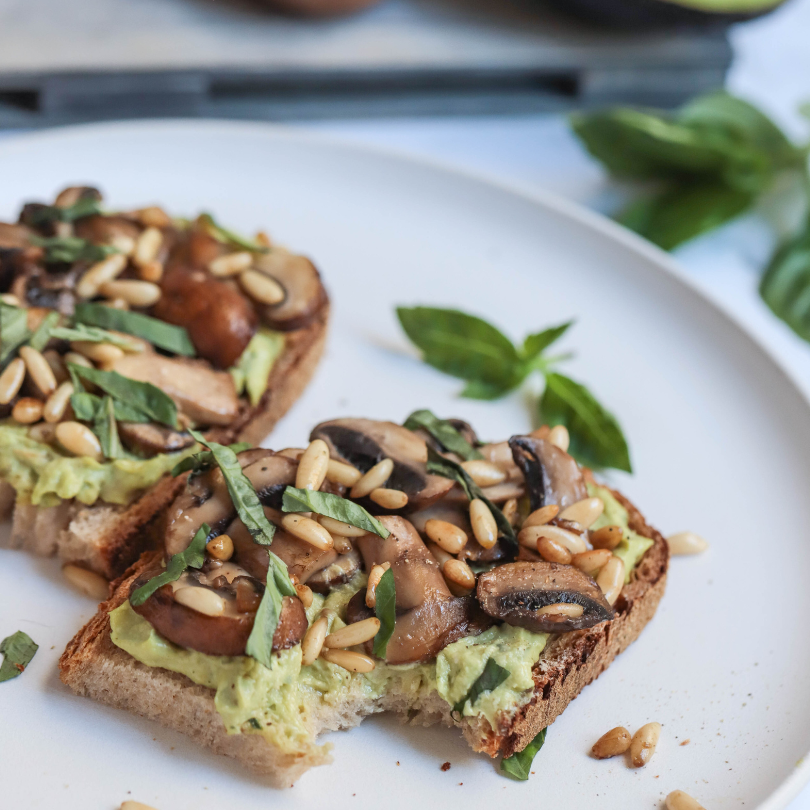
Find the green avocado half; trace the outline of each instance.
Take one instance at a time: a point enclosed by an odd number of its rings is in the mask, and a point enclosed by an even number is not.
[[[613,26],[640,28],[650,28],[674,25],[685,26],[720,25],[753,18],[771,12],[786,0],[548,0],[551,4],[563,11],[592,22]]]

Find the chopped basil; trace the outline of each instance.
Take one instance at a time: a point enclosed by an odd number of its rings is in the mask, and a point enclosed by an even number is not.
[[[469,500],[480,499],[488,506],[496,522],[500,536],[504,537],[513,553],[518,551],[517,539],[513,528],[500,509],[488,499],[484,495],[480,487],[473,481],[465,470],[459,464],[436,453],[432,448],[428,447],[428,454],[427,471],[456,481],[465,493]]]
[[[466,695],[454,705],[453,711],[462,713],[468,700],[473,708],[478,699],[483,693],[492,691],[502,684],[510,675],[510,671],[499,665],[493,658],[489,658],[481,674],[472,685]]]
[[[178,463],[171,471],[172,476],[175,477],[187,471],[192,471],[192,475],[197,475],[213,468],[216,464],[213,454],[209,451],[202,451],[185,458]],[[237,454],[251,447],[250,443],[244,442],[231,444],[227,447]]]
[[[91,197],[79,198],[73,205],[63,207],[57,206],[43,206],[32,211],[30,219],[34,226],[55,222],[73,222],[78,219],[103,213],[100,201]]]
[[[27,315],[27,310],[23,308],[0,303],[0,365],[4,365],[9,361],[20,346],[28,340],[31,334],[28,328]]]
[[[173,428],[177,429],[177,409],[173,400],[159,388],[150,383],[133,380],[113,371],[104,371],[68,363],[68,369],[77,392],[83,392],[82,379],[97,386],[116,400],[123,402],[150,419]]]
[[[262,727],[260,723],[256,719],[252,717],[248,719],[248,723],[252,729],[257,730],[261,730]]]
[[[252,407],[258,405],[267,390],[268,382],[273,366],[285,347],[285,338],[283,334],[260,328],[253,336],[235,365],[229,369],[238,397],[246,390]]]
[[[99,440],[104,457],[110,459],[125,458],[129,456],[121,445],[115,415],[114,402],[111,397],[105,396],[102,401],[101,406],[98,410],[93,425],[93,431]]]
[[[142,346],[124,335],[114,333],[103,329],[78,323],[73,327],[55,327],[50,330],[50,336],[62,340],[71,341],[80,341],[96,343],[109,343],[128,351],[138,351]]]
[[[265,253],[269,252],[269,248],[253,240],[249,239],[219,225],[210,214],[204,213],[199,216],[198,220],[205,228],[212,237],[223,243],[233,245],[255,253]]]
[[[0,682],[8,681],[17,677],[22,673],[33,658],[38,648],[37,644],[23,631],[18,631],[0,641],[0,654],[4,654],[4,659],[0,668]]]
[[[109,256],[121,252],[116,248],[110,245],[98,245],[78,237],[41,237],[33,236],[29,238],[32,245],[44,248],[45,252],[44,260],[46,264],[59,263],[69,263],[80,262],[93,263],[103,260]]]
[[[194,536],[188,547],[183,551],[173,555],[163,572],[152,578],[132,593],[129,600],[131,605],[138,606],[142,604],[162,586],[177,580],[189,568],[200,569],[205,561],[205,546],[211,530],[207,523],[203,523]]]
[[[547,728],[543,728],[536,736],[523,750],[503,759],[501,763],[501,770],[516,779],[522,781],[528,780],[531,766],[536,755],[542,747],[545,741]]]
[[[375,614],[380,622],[380,629],[374,638],[373,651],[375,656],[384,659],[386,654],[387,645],[394,631],[396,616],[396,590],[393,572],[389,567],[383,574],[375,590],[376,601],[375,606]]]
[[[482,454],[471,445],[464,437],[449,421],[440,419],[429,410],[423,409],[413,412],[406,420],[403,426],[411,430],[424,429],[447,451],[455,453],[466,460],[479,459],[483,458]]]
[[[83,391],[78,391],[71,396],[71,404],[76,418],[81,421],[93,422],[98,418],[102,408],[103,400],[100,396]],[[115,418],[119,421],[146,423],[151,421],[149,417],[122,400],[113,399]]]
[[[53,329],[60,320],[60,313],[51,310],[44,318],[31,337],[28,341],[28,345],[40,352],[43,351],[52,336]]]
[[[360,505],[339,496],[329,493],[296,488],[288,485],[283,494],[282,511],[287,512],[314,512],[349,524],[375,534],[385,539],[391,534],[378,520],[371,515]]]
[[[128,311],[93,303],[83,302],[76,305],[74,316],[76,323],[124,332],[146,340],[158,348],[183,356],[194,356],[196,351],[186,329],[137,312]]]

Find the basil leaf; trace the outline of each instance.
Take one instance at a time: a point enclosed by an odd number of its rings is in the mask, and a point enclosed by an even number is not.
[[[265,393],[273,366],[285,347],[285,339],[284,334],[268,330],[260,329],[253,336],[235,365],[229,370],[234,382],[236,392],[239,397],[246,388],[251,405],[258,405]]]
[[[190,428],[188,431],[199,443],[208,447],[224,478],[234,506],[240,518],[257,544],[267,546],[271,545],[276,526],[269,522],[253,485],[244,473],[235,453],[230,448],[217,443],[208,441],[203,435]]]
[[[314,512],[344,522],[380,536],[384,539],[391,534],[378,520],[371,515],[360,505],[339,496],[329,493],[296,488],[288,485],[283,493],[282,512]]]
[[[507,547],[513,552],[517,552],[518,544],[514,529],[498,507],[485,497],[481,489],[471,478],[461,465],[435,452],[432,448],[428,447],[427,472],[451,479],[457,482],[465,493],[469,500],[480,499],[488,506],[496,522],[500,536],[506,540]]]
[[[8,681],[17,677],[22,673],[33,658],[38,648],[37,644],[23,631],[18,631],[0,641],[0,654],[4,654],[4,659],[0,668],[0,682]]]
[[[220,242],[233,245],[255,253],[269,253],[269,248],[255,241],[240,235],[218,224],[209,213],[204,213],[199,216],[198,221],[204,226],[208,233]]]
[[[531,766],[536,755],[543,746],[546,736],[547,728],[543,728],[539,733],[522,751],[502,760],[501,765],[501,770],[516,779],[522,781],[529,780]]]
[[[73,222],[78,219],[103,213],[100,201],[89,197],[79,199],[73,205],[64,207],[54,206],[43,206],[32,211],[31,222],[34,226],[54,222]]]
[[[160,349],[184,356],[193,356],[197,353],[186,329],[182,327],[173,325],[138,312],[127,311],[92,303],[83,302],[76,305],[74,319],[77,323],[119,331],[144,339]]]
[[[771,260],[760,283],[760,294],[765,302],[775,315],[781,319],[798,335],[806,341],[810,341],[810,224],[805,231],[778,249]]]
[[[192,471],[192,475],[196,475],[209,470],[214,467],[216,463],[213,454],[209,451],[203,451],[182,459],[171,471],[172,476],[175,477],[187,471]],[[228,447],[236,454],[250,448],[252,444],[245,442],[230,444]]]
[[[493,384],[480,381],[469,381],[462,391],[460,392],[460,396],[471,399],[475,399],[487,401],[498,399],[511,391],[514,386],[510,384],[504,385]]]
[[[626,440],[615,417],[602,406],[584,386],[560,374],[550,372],[546,377],[546,387],[540,402],[540,411],[543,421],[552,426],[560,424],[567,428],[570,436],[570,444],[568,452],[584,465],[598,467],[611,467],[632,473],[632,468]]]
[[[205,546],[211,530],[207,523],[203,523],[194,536],[188,547],[183,551],[172,556],[164,571],[152,578],[133,592],[129,599],[131,606],[138,606],[142,604],[162,586],[177,580],[189,568],[200,569],[205,561]]]
[[[29,238],[32,245],[42,247],[45,251],[44,260],[46,264],[59,263],[73,263],[78,262],[95,263],[109,256],[121,252],[116,248],[110,245],[98,245],[78,237],[41,237],[33,236]]]
[[[120,442],[114,408],[114,400],[107,395],[102,401],[101,406],[97,411],[93,427],[93,431],[99,440],[104,457],[110,459],[124,458],[128,457]]]
[[[28,328],[27,312],[24,308],[12,306],[0,303],[0,365],[5,365],[13,356],[19,347],[28,340],[31,334]]]
[[[492,691],[502,684],[511,675],[510,671],[499,665],[493,658],[488,658],[482,672],[470,688],[466,696],[454,705],[453,710],[462,714],[465,705],[468,700],[472,709],[478,699],[483,693]]]
[[[428,410],[424,409],[416,411],[409,415],[403,425],[406,429],[413,430],[424,429],[447,451],[455,453],[465,460],[482,459],[482,454],[471,445],[464,437],[449,421],[440,419]]]
[[[380,629],[374,638],[373,649],[373,655],[385,660],[387,645],[394,631],[396,616],[396,590],[393,572],[390,568],[383,573],[375,590],[376,601],[375,606],[375,614],[380,622]]]
[[[492,325],[477,317],[455,310],[419,306],[411,308],[397,307],[397,314],[401,324],[408,337],[423,353],[424,361],[441,371],[461,379],[484,383],[497,387],[505,392],[517,386],[524,378],[527,372],[510,340]]]
[[[545,349],[555,342],[573,325],[574,321],[572,320],[567,322],[527,336],[523,343],[522,352],[524,358],[530,361],[539,357]]]
[[[28,341],[28,345],[40,352],[43,351],[52,336],[52,331],[60,319],[60,313],[51,310],[44,318],[31,337]]]
[[[149,417],[149,419],[176,429],[178,425],[177,420],[177,409],[173,400],[159,388],[150,383],[133,380],[113,371],[104,371],[68,363],[68,370],[77,389],[82,391],[81,378],[95,385],[118,401],[124,402],[132,408]]]
[[[124,336],[98,328],[78,323],[73,327],[56,327],[50,330],[50,336],[61,340],[72,341],[80,341],[98,343],[109,343],[129,351],[137,351],[142,347],[137,343]]]
[[[71,404],[76,418],[81,421],[93,422],[98,418],[102,405],[102,397],[83,391],[78,391],[71,396]],[[149,417],[121,400],[113,400],[115,418],[119,421],[146,423],[151,421]]]

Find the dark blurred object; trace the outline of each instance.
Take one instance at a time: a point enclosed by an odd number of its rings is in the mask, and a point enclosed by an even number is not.
[[[578,18],[610,27],[645,29],[660,29],[674,27],[726,26],[734,22],[743,21],[767,14],[783,4],[786,0],[762,0],[756,3],[748,0],[660,0],[545,0],[551,5]]]
[[[333,16],[351,13],[366,8],[379,2],[381,0],[260,0],[269,7],[275,9],[296,14],[311,16]]]

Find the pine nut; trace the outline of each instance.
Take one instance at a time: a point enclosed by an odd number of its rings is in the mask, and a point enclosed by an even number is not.
[[[156,303],[162,296],[162,290],[158,285],[149,281],[130,279],[111,281],[102,284],[99,289],[102,294],[110,298],[120,298],[127,302],[131,307],[149,307]]]
[[[22,306],[20,300],[16,295],[9,293],[5,293],[0,295],[0,301],[4,304],[9,306],[20,307]]]
[[[364,474],[353,486],[350,492],[350,497],[355,499],[364,497],[370,494],[373,490],[384,486],[394,469],[394,463],[392,459],[386,458],[375,465]]]
[[[490,549],[496,544],[498,537],[498,529],[494,518],[486,503],[479,499],[473,499],[470,503],[469,508],[469,512],[473,533],[476,539],[481,546],[486,549]]]
[[[73,341],[70,346],[74,351],[79,353],[93,361],[103,365],[107,365],[112,363],[124,356],[125,352],[120,347],[110,343],[99,343],[87,341]]]
[[[141,267],[155,260],[163,244],[163,234],[159,228],[152,226],[146,228],[138,237],[133,255],[133,261],[137,266]]]
[[[584,606],[570,603],[556,603],[539,608],[536,612],[537,615],[558,615],[573,618],[578,618],[584,614]]]
[[[380,628],[380,620],[374,617],[366,619],[350,624],[328,635],[323,643],[326,648],[344,649],[365,643],[375,637]]]
[[[144,226],[162,228],[168,227],[172,224],[172,220],[164,210],[157,206],[148,206],[135,212],[138,219]]]
[[[282,526],[286,531],[320,550],[327,550],[333,547],[333,539],[325,528],[314,520],[296,513],[285,515],[282,519]]]
[[[83,355],[77,352],[69,351],[64,356],[65,363],[68,364],[68,363],[78,365],[85,367],[92,368],[92,363]]]
[[[291,459],[295,461],[299,461],[305,450],[304,448],[287,448],[280,450],[277,454]]]
[[[596,580],[598,585],[603,592],[606,600],[611,606],[615,603],[624,585],[625,573],[625,567],[622,559],[613,555],[605,564],[600,571]]]
[[[144,264],[139,267],[139,276],[142,280],[155,283],[159,283],[163,277],[164,271],[164,265],[158,261],[152,261]]]
[[[282,302],[286,297],[285,289],[273,278],[258,271],[250,269],[243,272],[239,277],[240,284],[246,293],[253,299],[259,303],[271,306]]]
[[[514,527],[518,514],[518,502],[516,498],[511,498],[503,505],[502,510],[505,519]]]
[[[692,532],[687,531],[674,534],[667,537],[667,541],[671,555],[688,555],[701,553],[708,549],[708,544],[706,540]],[[0,376],[0,386],[3,380]]]
[[[66,580],[79,591],[85,595],[99,601],[105,600],[108,596],[109,592],[109,582],[100,575],[91,571],[69,563],[62,568],[62,573]]]
[[[205,587],[190,586],[178,588],[174,593],[174,598],[176,602],[204,615],[215,617],[222,616],[225,608],[225,603],[223,598],[213,590]]]
[[[600,499],[595,497],[593,498],[587,498],[574,503],[561,512],[559,516],[561,519],[575,522],[584,528],[589,528],[602,514],[604,510],[604,502]]]
[[[125,269],[127,262],[126,256],[119,253],[107,257],[89,268],[83,275],[77,284],[75,290],[77,296],[86,299],[92,298],[96,296],[101,285],[114,279]]]
[[[135,249],[135,239],[125,234],[118,233],[112,236],[109,243],[113,247],[117,249],[124,257],[131,257]]]
[[[241,251],[220,256],[212,260],[208,265],[208,269],[211,274],[217,277],[229,277],[240,273],[250,268],[253,261],[253,257],[251,253],[246,251]]]
[[[597,549],[589,551],[582,552],[573,556],[572,561],[573,565],[589,576],[595,577],[601,569],[610,559],[612,555],[610,551],[606,549]]]
[[[448,561],[455,558],[439,546],[432,542],[427,542],[426,546],[437,561],[440,569]]]
[[[545,561],[563,564],[570,564],[572,560],[572,554],[566,547],[557,541],[548,537],[540,537],[537,541],[536,550]]]
[[[155,808],[134,800],[125,800],[120,806],[119,810],[155,810]]]
[[[569,432],[565,426],[561,425],[557,425],[551,429],[548,435],[547,440],[565,452],[567,452],[570,442],[570,437]]]
[[[376,588],[383,574],[390,569],[390,562],[385,562],[378,565],[374,565],[370,571],[367,586],[365,601],[367,607],[372,608],[376,607]]]
[[[31,439],[45,444],[52,444],[55,440],[56,436],[55,431],[55,425],[44,422],[40,422],[31,426],[28,431],[28,434]]]
[[[572,555],[584,552],[588,549],[585,541],[576,533],[551,525],[540,525],[521,529],[518,535],[519,542],[528,548],[536,548],[540,537],[546,537],[555,540],[566,548]]]
[[[308,586],[301,584],[296,584],[295,589],[298,597],[306,610],[313,604],[313,592]]]
[[[337,665],[351,672],[360,673],[364,673],[372,671],[375,667],[375,663],[373,659],[366,655],[361,653],[348,650],[338,649],[324,649],[321,653],[321,657],[330,663]]]
[[[376,488],[369,494],[369,498],[384,509],[391,510],[401,509],[408,504],[408,495],[404,492],[400,490],[383,488]]]
[[[475,586],[476,580],[474,574],[466,562],[452,558],[444,563],[441,568],[442,574],[448,581],[453,583],[466,590],[471,589]]]
[[[345,486],[354,486],[360,479],[363,475],[357,468],[345,463],[330,459],[328,464],[326,478],[330,481]]]
[[[320,516],[319,521],[327,530],[332,535],[338,535],[344,537],[361,537],[368,533],[366,530],[326,516]]]
[[[69,452],[77,456],[86,456],[98,460],[102,459],[101,447],[97,438],[88,427],[78,422],[72,421],[60,422],[56,427],[56,437],[60,444]]]
[[[628,730],[623,727],[615,727],[603,735],[594,745],[592,749],[593,756],[598,759],[604,759],[613,757],[624,753],[629,749],[631,742],[631,736]]]
[[[25,363],[21,358],[17,357],[12,360],[0,376],[0,404],[7,404],[11,402],[18,393],[21,387],[25,377],[26,369]]]
[[[555,504],[548,504],[530,513],[522,525],[522,528],[528,528],[533,526],[544,525],[556,517],[559,511],[559,506]]]
[[[295,488],[318,491],[325,480],[329,459],[329,448],[323,440],[317,439],[311,442],[300,458],[295,480]]]
[[[321,653],[328,629],[329,616],[322,614],[308,629],[302,641],[302,666],[309,666],[315,662]]]
[[[268,248],[272,247],[272,243],[270,238],[268,234],[264,231],[258,231],[255,236],[255,241],[259,244],[263,246]]]
[[[344,554],[350,552],[353,548],[351,541],[347,537],[339,535],[333,535],[333,549],[339,554]]]
[[[65,413],[71,397],[74,392],[74,387],[72,383],[68,381],[62,383],[47,400],[42,410],[42,415],[46,422],[52,423],[59,422]]]
[[[652,722],[643,726],[633,735],[630,746],[630,756],[633,767],[641,767],[647,764],[650,760],[655,751],[660,735],[662,728],[660,724],[656,722]]]
[[[705,808],[691,796],[680,790],[677,790],[670,793],[666,798],[666,806],[667,810],[705,810]]]
[[[99,302],[102,306],[123,311],[128,311],[130,308],[129,304],[121,298],[115,298],[111,299],[106,299]]]
[[[493,486],[504,482],[507,478],[506,473],[496,465],[484,460],[471,460],[462,462],[461,466],[470,476],[475,483],[481,487]]]
[[[41,353],[29,346],[22,346],[19,350],[19,354],[25,364],[28,374],[44,396],[47,397],[56,389],[56,381],[55,376],[47,361]]]
[[[547,439],[549,435],[551,428],[547,425],[543,425],[538,428],[530,432],[529,435],[530,437],[538,439]]]
[[[624,531],[621,526],[614,525],[603,527],[595,531],[589,532],[589,539],[592,546],[597,549],[606,549],[613,550],[621,543],[624,537]]]
[[[446,521],[435,519],[429,519],[425,525],[425,532],[429,538],[447,552],[453,555],[458,554],[464,547],[468,541],[468,536],[463,530],[453,524]]]
[[[234,547],[232,539],[226,534],[222,534],[209,540],[206,545],[206,550],[210,556],[217,560],[226,561],[232,557],[234,552]]]
[[[30,397],[23,397],[16,402],[11,413],[13,419],[20,424],[32,424],[41,420],[43,409],[43,404],[41,400]]]

